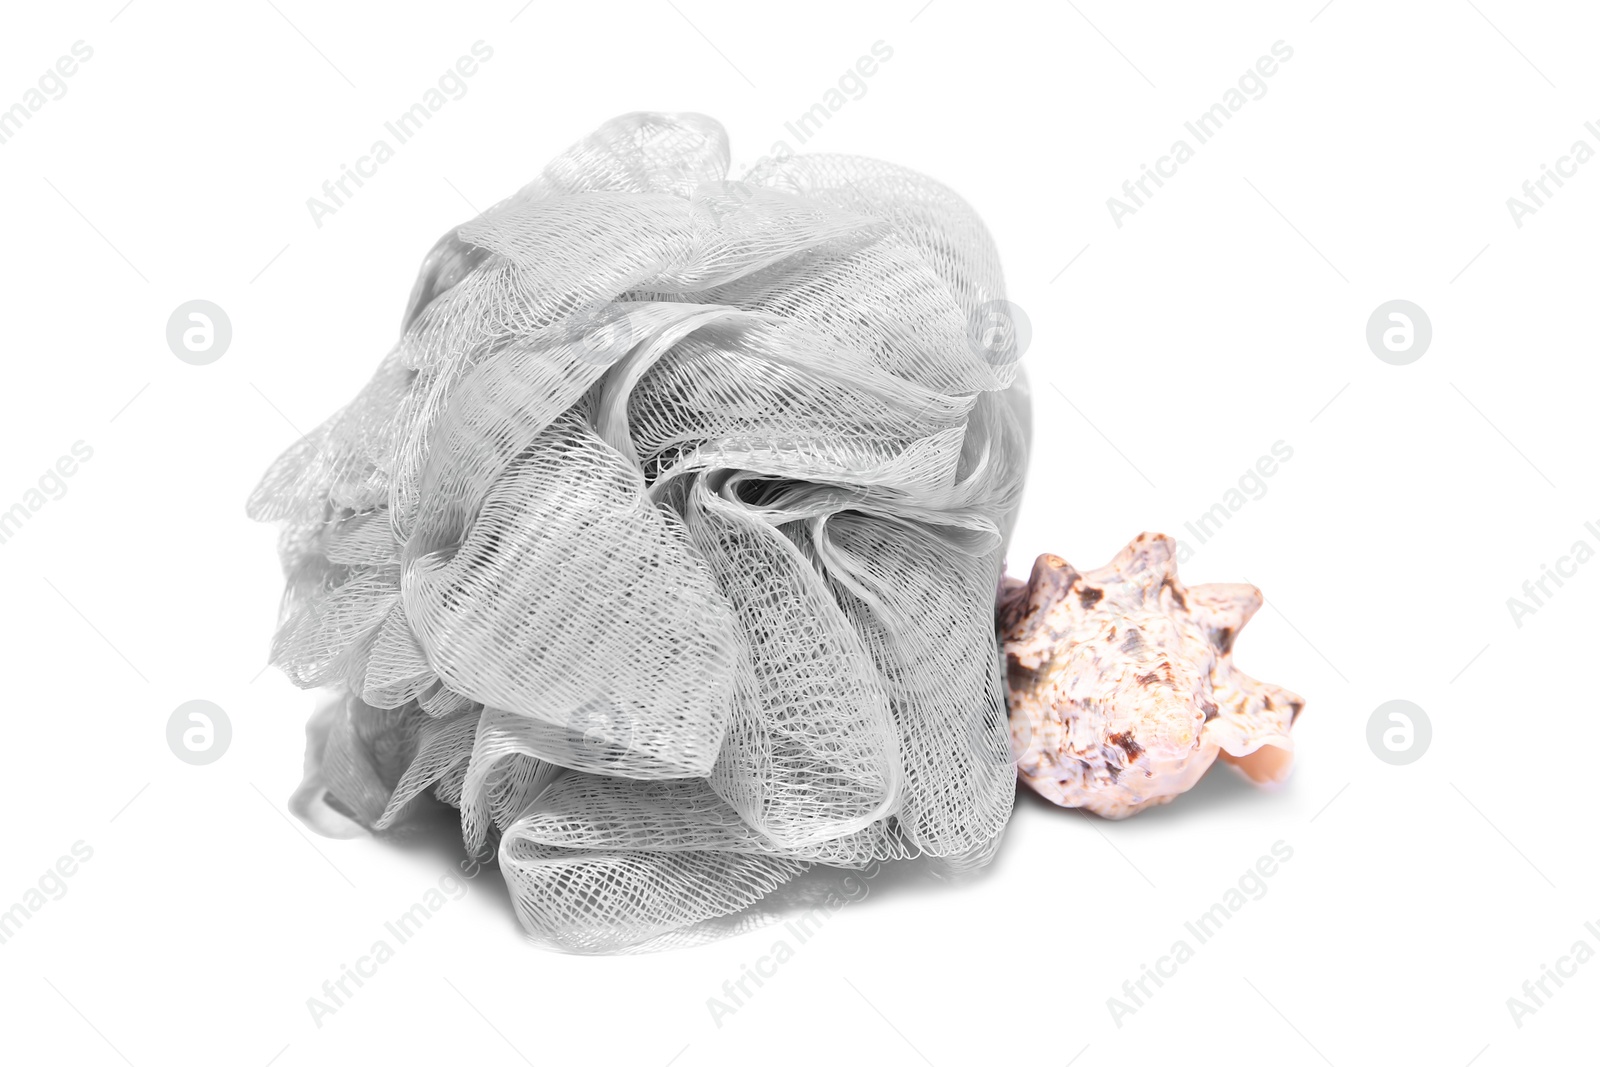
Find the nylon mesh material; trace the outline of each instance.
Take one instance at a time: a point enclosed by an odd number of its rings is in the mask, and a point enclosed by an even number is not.
[[[985,864],[998,848],[1015,792],[992,607],[1027,460],[1027,404],[1014,331],[987,311],[1005,296],[994,247],[973,210],[940,184],[888,163],[838,156],[790,156],[729,183],[726,134],[704,115],[637,113],[613,120],[554,160],[536,181],[441,239],[426,259],[397,340],[357,398],[273,463],[248,502],[252,517],[281,523],[286,589],[271,659],[297,685],[334,691],[309,728],[306,776],[294,809],[324,833],[399,826],[430,796],[458,809],[467,849],[497,856],[521,921],[534,940],[571,951],[618,951],[691,942],[729,930],[786,895],[812,864],[854,869],[923,855],[957,869]]]

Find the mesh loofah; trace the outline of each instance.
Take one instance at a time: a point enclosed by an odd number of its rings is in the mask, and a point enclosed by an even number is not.
[[[541,943],[582,952],[690,942],[774,894],[814,863],[853,868],[922,855],[965,869],[994,856],[1015,792],[994,626],[994,595],[1026,468],[1027,398],[1015,365],[1017,352],[992,243],[973,211],[941,185],[890,164],[836,156],[783,158],[729,184],[725,133],[703,115],[632,114],[612,121],[553,161],[535,182],[440,240],[424,263],[397,342],[357,398],[273,464],[249,501],[252,517],[280,522],[287,587],[271,658],[296,684],[339,692],[312,722],[298,812],[323,831],[398,826],[425,794],[458,808],[468,849],[497,852],[521,922]]]

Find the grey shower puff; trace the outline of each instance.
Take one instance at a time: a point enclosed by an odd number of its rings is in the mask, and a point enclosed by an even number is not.
[[[425,262],[396,343],[354,401],[277,460],[249,501],[253,517],[281,522],[288,585],[272,659],[298,685],[338,691],[310,729],[306,778],[295,809],[322,831],[396,826],[425,791],[458,809],[468,849],[497,852],[520,919],[536,940],[575,951],[677,943],[700,925],[750,906],[815,863],[853,868],[920,854],[971,867],[992,857],[1012,806],[1014,784],[994,627],[994,594],[1027,463],[1026,408],[995,250],[975,213],[945,187],[891,164],[830,155],[782,158],[730,183],[725,132],[704,115],[637,113],[613,120],[554,160],[532,184],[443,237]]]

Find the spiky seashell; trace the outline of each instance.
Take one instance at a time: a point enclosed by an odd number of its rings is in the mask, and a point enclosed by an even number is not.
[[[1291,726],[1305,702],[1292,692],[1248,677],[1233,666],[1231,652],[1238,632],[1263,603],[1260,591],[1250,584],[1208,584],[1186,589],[1177,579],[1173,539],[1145,532],[1128,544],[1109,565],[1082,574],[1057,555],[1040,555],[1027,582],[1006,579],[998,603],[999,635],[1007,666],[1008,701],[1013,747],[1020,778],[1041,795],[1062,806],[1086,808],[1108,818],[1125,818],[1148,806],[1164,803],[1191,787],[1220,755],[1256,782],[1277,782],[1287,776],[1292,760]]]

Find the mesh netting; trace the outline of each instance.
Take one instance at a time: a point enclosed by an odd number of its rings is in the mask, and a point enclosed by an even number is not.
[[[442,238],[425,261],[397,342],[358,397],[274,463],[249,501],[252,517],[281,522],[287,587],[272,659],[298,685],[339,691],[312,723],[298,812],[320,829],[395,827],[426,793],[459,809],[467,848],[497,854],[520,919],[535,940],[579,952],[688,941],[769,897],[814,864],[856,868],[921,855],[964,869],[993,856],[1013,803],[1014,782],[994,626],[994,594],[1027,463],[1027,399],[992,242],[972,210],[943,186],[893,165],[841,156],[790,156],[728,183],[724,130],[702,115],[633,114],[612,121],[553,161],[534,183]]]

